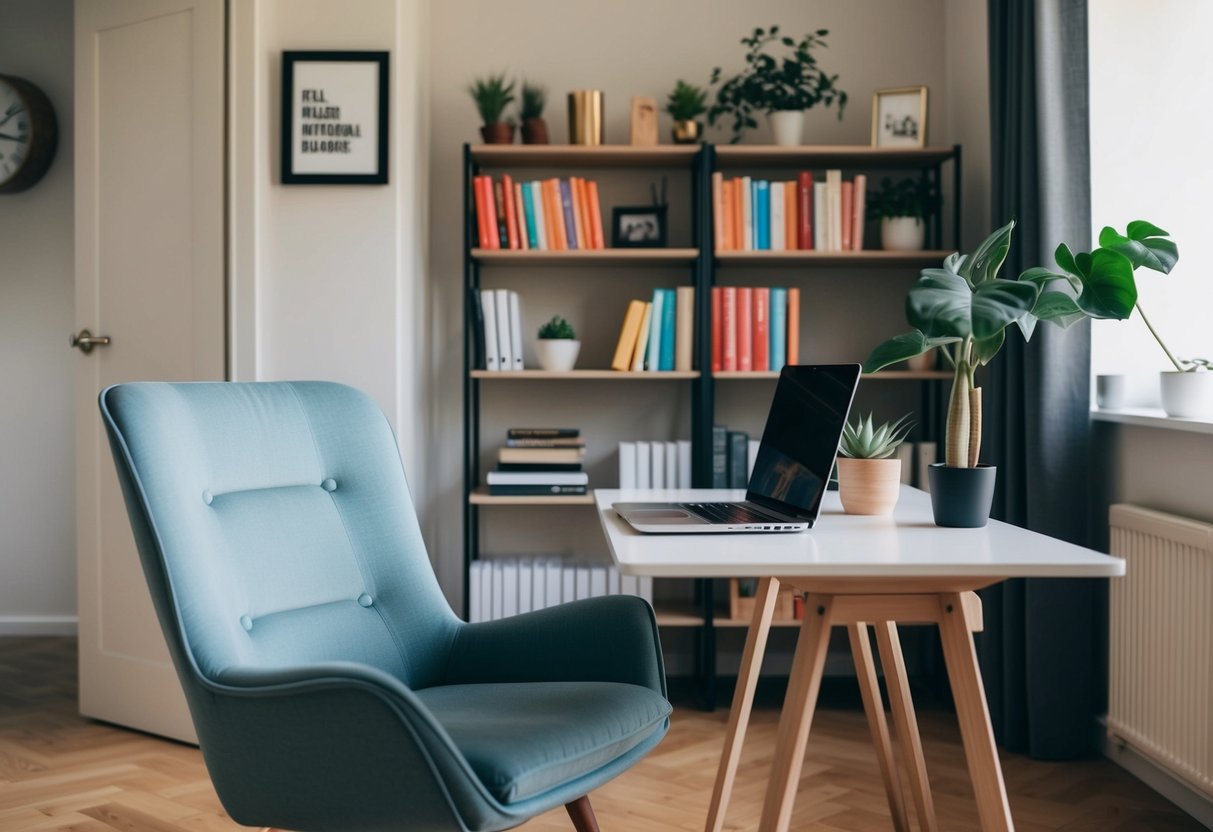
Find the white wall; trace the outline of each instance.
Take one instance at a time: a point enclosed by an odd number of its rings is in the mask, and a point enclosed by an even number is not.
[[[25,78],[40,87],[53,102],[61,136],[56,156],[46,176],[29,191],[0,196],[0,390],[0,469],[6,473],[0,483],[0,635],[75,632],[74,435],[73,372],[77,355],[66,343],[74,325],[74,293],[72,135],[73,21],[71,0],[6,0],[0,7],[0,72]]]

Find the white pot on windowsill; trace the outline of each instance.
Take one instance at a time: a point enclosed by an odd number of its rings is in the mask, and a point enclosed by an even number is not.
[[[574,368],[580,347],[580,341],[568,339],[539,339],[536,343],[537,358],[542,369],[551,372],[568,372]]]
[[[925,237],[925,225],[919,217],[886,217],[881,219],[881,245],[884,250],[893,251],[919,251],[923,249]]]
[[[1163,409],[1170,417],[1196,419],[1213,419],[1213,372],[1205,371],[1182,372],[1172,371],[1160,372],[1160,390]]]

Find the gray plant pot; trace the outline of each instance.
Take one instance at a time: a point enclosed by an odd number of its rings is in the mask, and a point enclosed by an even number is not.
[[[929,466],[930,491],[935,522],[938,526],[957,528],[980,528],[986,526],[991,509],[996,479],[996,467],[983,465],[973,468],[949,468],[943,463],[936,463]]]

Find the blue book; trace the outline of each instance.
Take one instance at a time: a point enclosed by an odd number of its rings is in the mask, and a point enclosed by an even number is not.
[[[575,218],[573,208],[571,187],[569,180],[559,180],[561,199],[568,249],[579,249],[575,226]]]
[[[756,191],[753,203],[753,210],[755,226],[755,250],[770,250],[770,195],[769,180],[760,180],[755,183]]]
[[[532,191],[528,183],[523,183],[522,188],[526,231],[529,248],[538,250],[539,246]]]
[[[664,311],[665,295],[663,289],[654,289],[650,322],[649,339],[645,362],[645,370],[656,371],[663,369],[664,360],[662,355],[663,335],[665,316]]]
[[[786,364],[787,350],[786,332],[787,314],[787,288],[773,287],[770,290],[769,329],[770,342],[769,361],[771,370],[778,371]]]
[[[661,331],[660,362],[659,370],[670,371],[674,370],[675,358],[676,302],[676,294],[674,289],[662,289],[663,298]]]

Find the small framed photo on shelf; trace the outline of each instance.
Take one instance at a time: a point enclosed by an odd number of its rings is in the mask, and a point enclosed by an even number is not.
[[[667,204],[652,204],[632,207],[617,207],[613,208],[612,229],[612,246],[616,248],[661,248],[667,246]]]
[[[285,184],[384,184],[388,183],[389,55],[382,51],[284,51],[282,76],[281,181]]]
[[[926,146],[928,88],[924,85],[918,86],[878,90],[873,94],[872,117],[872,146],[892,148],[921,148]]]

